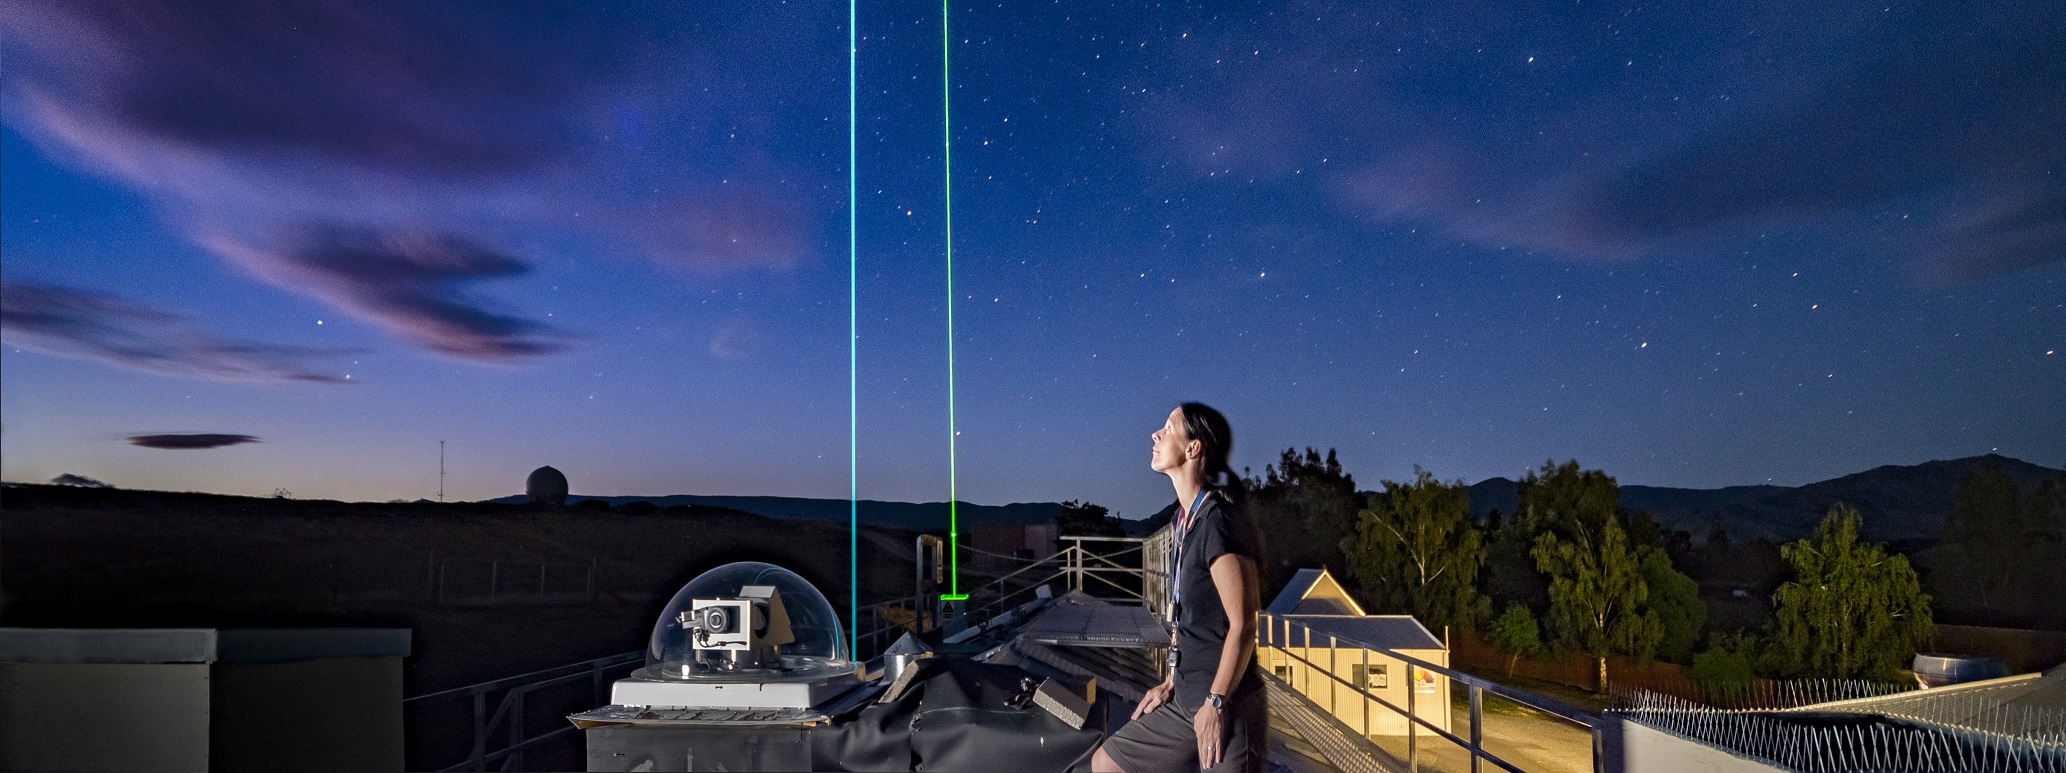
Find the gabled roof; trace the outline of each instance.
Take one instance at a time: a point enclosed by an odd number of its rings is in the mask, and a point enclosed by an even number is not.
[[[1267,614],[1275,616],[1300,614],[1305,615],[1364,615],[1364,611],[1324,567],[1316,569],[1300,569],[1286,586],[1263,611]]]
[[[1336,637],[1336,647],[1359,649],[1365,647],[1393,650],[1445,650],[1443,643],[1415,618],[1409,615],[1351,616],[1322,615],[1288,615],[1268,621],[1262,636],[1263,644],[1299,647],[1308,646],[1308,633],[1300,627],[1310,629],[1310,647],[1327,647],[1329,635]],[[1278,638],[1288,639],[1279,643]]]

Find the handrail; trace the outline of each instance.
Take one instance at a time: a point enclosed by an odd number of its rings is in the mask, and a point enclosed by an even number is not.
[[[441,770],[484,769],[489,762],[506,759],[505,768],[512,764],[521,768],[525,750],[571,731],[572,726],[564,727],[525,738],[525,698],[528,693],[586,678],[591,681],[596,700],[602,700],[605,673],[643,663],[647,653],[644,649],[604,657],[406,698],[401,702],[406,706],[444,698],[471,698],[473,738],[467,757]],[[491,751],[487,746],[491,736],[506,733],[509,745]],[[499,690],[506,690],[490,713],[487,701],[488,695]]]
[[[1526,772],[1483,748],[1483,693],[1488,692],[1587,729],[1592,736],[1594,770],[1601,770],[1601,717],[1545,697],[1522,691],[1402,653],[1394,649],[1372,645],[1355,639],[1328,634],[1328,646],[1331,651],[1345,644],[1400,660],[1413,667],[1439,674],[1469,687],[1470,738],[1465,739],[1422,718],[1416,710],[1410,667],[1408,671],[1407,706],[1403,708],[1334,673],[1333,663],[1326,667],[1290,651],[1292,625],[1303,629],[1303,647],[1310,655],[1313,630],[1309,625],[1284,618],[1283,637],[1279,639],[1275,625],[1279,617],[1261,613],[1258,647],[1275,650],[1287,658],[1307,666],[1309,672],[1320,672],[1328,681],[1349,687],[1352,692],[1399,715],[1408,721],[1408,766],[1417,768],[1417,743],[1411,730],[1417,725],[1465,750],[1471,757],[1473,771],[1480,770],[1481,760],[1513,773]],[[1444,711],[1449,699],[1444,696]]]
[[[478,692],[489,692],[529,681],[540,681],[541,675],[564,671],[578,673],[595,668],[607,668],[628,663],[634,659],[641,659],[648,653],[642,649],[586,661],[549,668],[484,682],[404,698],[403,703],[428,700],[454,694],[472,694]],[[616,660],[622,659],[623,663],[607,663]]]
[[[1335,641],[1389,656],[1409,664],[1449,676],[1466,684],[1478,687],[1501,697],[1559,717],[1567,721],[1588,726],[1597,726],[1601,721],[1599,716],[1546,697],[1528,692],[1443,666],[1388,648],[1372,645],[1350,638],[1337,636]],[[1310,626],[1291,620],[1284,620],[1288,631],[1289,625],[1296,625],[1310,632]],[[1283,618],[1263,613],[1259,616],[1266,620]]]

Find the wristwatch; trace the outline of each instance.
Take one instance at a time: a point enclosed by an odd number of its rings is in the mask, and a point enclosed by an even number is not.
[[[1217,693],[1210,693],[1208,696],[1208,703],[1216,709],[1224,709],[1225,696]]]

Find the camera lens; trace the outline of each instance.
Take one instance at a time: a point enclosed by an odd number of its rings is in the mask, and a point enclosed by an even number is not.
[[[725,609],[721,607],[711,607],[703,610],[704,618],[704,629],[712,633],[731,633],[731,623]]]

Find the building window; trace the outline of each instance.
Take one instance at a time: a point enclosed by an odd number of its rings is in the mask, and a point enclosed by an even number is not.
[[[1378,664],[1366,666],[1361,664],[1352,665],[1352,680],[1367,690],[1376,689],[1382,689],[1388,686],[1387,664]]]
[[[1292,677],[1292,670],[1290,664],[1278,664],[1273,667],[1274,675],[1281,680],[1289,683]]]

